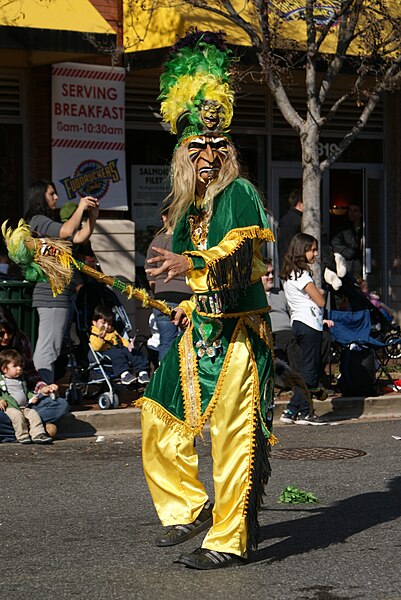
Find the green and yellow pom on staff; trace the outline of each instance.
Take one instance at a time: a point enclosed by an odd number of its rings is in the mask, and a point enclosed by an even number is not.
[[[26,279],[31,282],[48,282],[55,297],[63,291],[70,282],[75,268],[100,282],[110,286],[120,292],[125,294],[129,299],[134,298],[141,302],[144,307],[154,308],[169,316],[172,311],[165,301],[152,299],[145,289],[135,288],[132,284],[123,282],[117,278],[105,274],[94,269],[75,259],[72,255],[72,243],[58,238],[33,237],[29,225],[21,218],[16,229],[7,226],[8,220],[2,224],[1,230],[7,246],[8,255],[11,260],[20,266]]]
[[[72,243],[61,239],[34,238],[27,223],[21,218],[16,229],[7,226],[8,221],[3,222],[1,230],[7,246],[8,255],[11,260],[20,266],[27,280],[33,282],[49,282],[54,297],[61,293],[69,282],[70,283],[73,271]]]

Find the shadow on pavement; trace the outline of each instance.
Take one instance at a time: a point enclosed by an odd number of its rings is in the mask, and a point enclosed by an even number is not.
[[[365,402],[365,398],[357,397],[353,398],[349,397],[347,399],[347,413],[349,414],[344,414],[344,407],[345,401],[343,396],[335,397],[331,399],[333,410],[334,416],[337,412],[339,414],[343,413],[344,418],[357,418],[361,416],[364,412]]]
[[[281,538],[285,539],[253,553],[250,558],[250,562],[268,561],[272,562],[284,560],[288,557],[307,553],[313,550],[326,548],[331,545],[343,543],[351,536],[382,523],[393,521],[401,516],[401,477],[396,477],[389,482],[387,491],[361,494],[342,500],[332,506],[308,510],[308,515],[302,518],[290,520],[261,527],[260,532],[260,543],[270,539]]]
[[[85,437],[94,436],[97,432],[96,428],[86,421],[81,420],[74,415],[70,413],[63,417],[58,424],[58,435],[61,437]]]

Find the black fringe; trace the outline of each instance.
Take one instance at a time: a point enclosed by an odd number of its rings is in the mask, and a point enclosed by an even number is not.
[[[252,487],[249,494],[247,512],[248,539],[247,544],[247,552],[249,553],[252,549],[257,550],[259,539],[259,531],[258,512],[263,502],[264,490],[271,474],[271,468],[269,460],[270,456],[270,445],[264,436],[260,422],[258,421],[256,432],[255,445],[255,454],[252,475]]]
[[[209,290],[218,290],[220,294],[222,303],[224,307],[231,307],[236,306],[241,295],[251,283],[253,247],[253,239],[245,239],[234,253],[221,260],[217,261],[209,267],[207,283]]]

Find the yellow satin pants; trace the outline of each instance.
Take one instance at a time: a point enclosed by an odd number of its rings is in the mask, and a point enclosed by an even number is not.
[[[214,493],[213,525],[204,539],[203,547],[242,556],[246,555],[247,539],[246,510],[251,483],[251,474],[253,459],[255,425],[259,395],[259,384],[255,365],[247,354],[246,345],[242,343],[234,351],[217,400],[210,418],[210,431],[212,446]],[[164,526],[192,523],[197,517],[208,498],[205,488],[198,478],[198,458],[193,440],[171,428],[151,411],[144,409],[142,413],[143,459],[144,472],[157,513]]]

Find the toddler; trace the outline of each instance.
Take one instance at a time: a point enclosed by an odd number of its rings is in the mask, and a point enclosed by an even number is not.
[[[90,344],[94,351],[100,352],[108,356],[112,363],[114,375],[121,378],[121,384],[128,385],[134,383],[137,379],[140,384],[147,384],[150,380],[148,372],[149,364],[146,356],[133,347],[133,343],[121,336],[113,327],[113,312],[107,305],[99,305],[94,310],[90,338]],[[130,368],[139,373],[137,377],[130,372]]]
[[[382,302],[379,295],[375,292],[370,292],[367,281],[362,279],[361,278],[358,282],[362,293],[369,301],[372,304],[381,311],[383,315],[387,318],[387,320],[391,322],[393,319],[393,313],[392,309]]]
[[[11,349],[0,352],[0,410],[4,411],[11,420],[15,433],[18,442],[24,444],[34,443],[41,444],[50,444],[53,440],[46,432],[38,412],[32,408],[43,397],[50,395],[50,391],[49,386],[43,386],[40,391],[36,395],[28,389],[27,383],[23,374],[23,357],[15,350]]]

